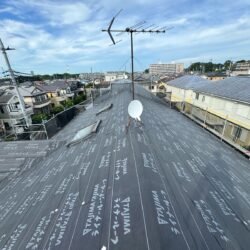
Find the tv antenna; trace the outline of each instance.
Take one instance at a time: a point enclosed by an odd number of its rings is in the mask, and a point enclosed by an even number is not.
[[[16,50],[13,48],[8,48],[10,47],[5,48],[3,44],[1,38],[0,40],[0,50],[2,51],[6,64],[8,68],[8,72],[10,73],[11,80],[14,87],[16,91],[20,104],[21,110],[24,116],[25,122],[27,127],[29,127],[30,124],[28,118],[26,114],[24,101],[23,98],[20,93],[17,86],[17,82],[16,81],[14,72],[11,67],[6,51],[11,50]]]
[[[112,26],[116,17],[119,15],[122,10],[122,8],[111,20],[111,21],[107,29],[102,29],[102,32],[107,32],[114,46],[117,43],[114,38],[113,39],[112,33],[117,33],[120,35],[123,33],[130,33],[131,51],[131,73],[132,93],[132,97],[134,101],[134,61],[133,42],[133,34],[136,33],[165,33],[166,31],[167,30],[163,27],[164,28],[158,28],[158,26],[155,27],[155,25],[151,25],[147,27],[143,28],[146,22],[147,21],[141,21],[138,23],[130,27],[128,27],[124,29],[112,29]]]

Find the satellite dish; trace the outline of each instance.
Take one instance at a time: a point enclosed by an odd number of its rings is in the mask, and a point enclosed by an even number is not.
[[[128,106],[128,113],[131,118],[136,119],[140,121],[140,117],[143,111],[143,107],[142,103],[138,100],[134,100],[130,102]]]

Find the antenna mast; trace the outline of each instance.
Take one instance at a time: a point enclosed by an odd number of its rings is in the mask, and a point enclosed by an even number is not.
[[[112,32],[119,33],[118,35],[122,34],[123,33],[130,33],[131,47],[131,72],[132,92],[132,96],[134,101],[134,60],[133,41],[133,34],[136,33],[165,33],[165,29],[164,28],[160,28],[158,29],[154,28],[148,29],[151,27],[156,25],[151,25],[145,28],[143,28],[143,27],[146,22],[144,21],[142,21],[131,27],[119,30],[120,29],[111,29],[115,19],[122,10],[120,10],[115,17],[113,17],[108,27],[108,29],[103,29],[102,32],[107,32],[110,37],[111,40],[114,45],[117,43],[114,39],[112,35]],[[169,29],[173,27],[168,28]]]

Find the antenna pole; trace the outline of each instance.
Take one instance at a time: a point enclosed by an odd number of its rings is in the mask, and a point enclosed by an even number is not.
[[[114,46],[117,43],[114,39],[112,35],[112,32],[118,32],[119,34],[126,33],[130,33],[131,45],[131,73],[132,93],[132,97],[134,101],[134,61],[133,42],[133,33],[165,33],[165,29],[162,28],[158,29],[157,30],[158,26],[150,29],[148,28],[156,25],[151,25],[146,28],[143,28],[145,21],[140,22],[133,26],[132,27],[120,30],[116,29],[111,29],[113,24],[116,17],[120,12],[116,15],[116,16],[112,18],[110,23],[108,27],[108,29],[102,29],[102,32],[107,32]]]
[[[27,126],[29,126],[29,122],[26,114],[24,101],[18,89],[16,80],[12,69],[7,55],[6,50],[3,44],[1,38],[0,41],[0,49],[2,52],[4,56],[5,61],[7,65],[8,69],[9,70],[12,83],[13,84],[17,94],[20,104],[22,112],[23,113],[26,125]]]
[[[131,41],[131,74],[132,90],[132,98],[134,101],[134,60],[133,45],[133,33],[134,32],[130,31]]]

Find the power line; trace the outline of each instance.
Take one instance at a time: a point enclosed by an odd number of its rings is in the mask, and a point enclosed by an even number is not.
[[[12,48],[8,48],[10,47],[5,48],[3,44],[1,38],[0,41],[0,50],[2,51],[7,67],[10,74],[11,80],[13,85],[15,89],[20,103],[21,109],[22,112],[24,117],[27,128],[30,125],[26,114],[24,101],[18,89],[17,84],[14,73],[11,67],[6,51],[9,50],[15,50]]]

